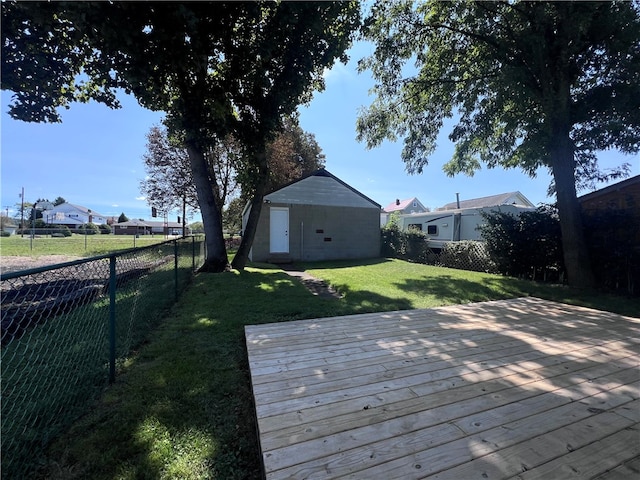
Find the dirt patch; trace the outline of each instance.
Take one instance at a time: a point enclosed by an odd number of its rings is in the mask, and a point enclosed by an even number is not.
[[[81,259],[83,257],[64,255],[45,255],[36,257],[26,256],[0,256],[0,273],[7,273],[35,268],[63,263]]]

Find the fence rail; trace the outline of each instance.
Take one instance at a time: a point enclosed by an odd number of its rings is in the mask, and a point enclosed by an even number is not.
[[[25,478],[36,469],[48,443],[86,410],[87,406],[115,377],[118,365],[158,322],[164,310],[170,307],[204,260],[204,241],[192,237],[56,265],[0,275],[1,344],[1,398],[2,402],[1,427],[2,478]]]

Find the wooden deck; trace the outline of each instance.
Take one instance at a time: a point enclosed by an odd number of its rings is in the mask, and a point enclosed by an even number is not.
[[[246,327],[246,337],[266,479],[347,478],[376,479],[436,478],[461,480],[511,478],[526,479],[601,478],[606,480],[640,478],[640,319],[531,298],[526,298],[449,307],[318,319]]]

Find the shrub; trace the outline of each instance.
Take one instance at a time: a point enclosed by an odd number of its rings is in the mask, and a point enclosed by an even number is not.
[[[87,223],[82,225],[78,228],[79,233],[89,235],[94,235],[99,233],[100,232],[99,227],[92,223]]]
[[[548,206],[543,206],[531,212],[523,212],[517,216],[509,213],[494,211],[481,213],[485,222],[479,228],[486,245],[488,254],[500,273],[512,276],[546,280],[557,280],[563,277],[564,268],[559,220],[555,210]]]
[[[0,237],[8,237],[12,235],[8,232],[3,230],[1,231],[0,232]]]
[[[112,231],[112,227],[107,224],[100,224],[99,226],[99,230],[101,234],[110,234]]]
[[[488,252],[487,247],[484,242],[466,240],[446,243],[443,247],[436,260],[439,266],[489,273],[496,273],[498,270],[495,263],[492,260]]]

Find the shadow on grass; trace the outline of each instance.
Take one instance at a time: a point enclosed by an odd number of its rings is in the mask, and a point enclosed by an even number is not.
[[[345,298],[337,300],[314,296],[297,280],[276,269],[262,270],[249,269],[243,273],[201,274],[151,335],[148,342],[135,357],[128,361],[115,384],[108,389],[90,414],[81,419],[50,449],[48,467],[42,476],[49,478],[93,478],[98,479],[131,478],[257,479],[262,477],[253,401],[243,326],[276,322],[378,311],[413,309],[411,300],[385,296],[368,291],[336,285]],[[538,287],[532,292],[532,283],[505,277],[491,277],[478,282],[450,276],[446,274],[402,281],[397,284],[402,290],[441,297],[443,302],[462,303],[529,295],[561,300],[573,291],[560,287]],[[363,262],[327,262],[325,268],[361,266]],[[387,263],[385,259],[374,259],[373,263]]]
[[[149,338],[149,342],[125,366],[116,381],[96,404],[91,413],[82,418],[50,448],[48,466],[41,476],[49,478],[190,478],[243,479],[262,478],[253,402],[244,335],[244,325],[268,323],[372,311],[412,308],[408,302],[365,292],[349,292],[348,300],[325,299],[313,296],[296,280],[278,270],[250,271],[239,273],[198,275],[192,286]]]

